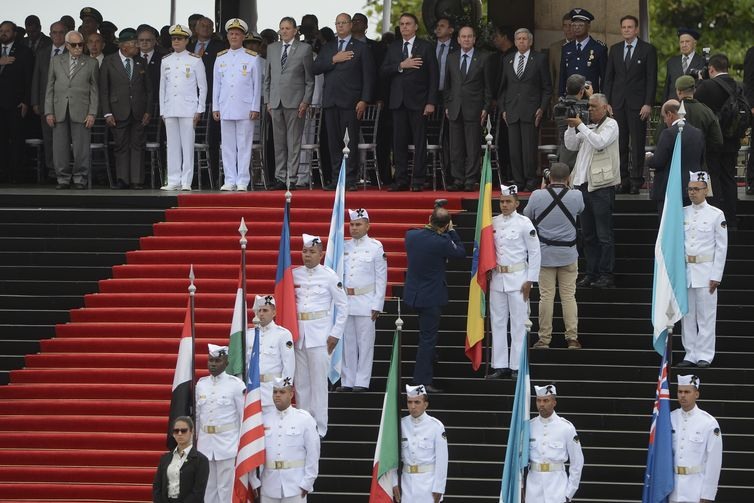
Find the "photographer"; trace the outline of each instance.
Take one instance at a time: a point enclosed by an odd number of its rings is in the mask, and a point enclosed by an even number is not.
[[[576,160],[576,152],[571,151],[566,148],[563,141],[565,132],[568,127],[568,119],[573,118],[578,116],[582,118],[582,122],[588,122],[588,100],[592,93],[592,89],[583,76],[578,74],[573,74],[566,81],[566,96],[560,98],[558,102],[554,107],[554,116],[558,129],[558,161],[567,164],[570,170],[573,170]]]
[[[548,348],[551,341],[553,309],[556,284],[559,291],[565,327],[565,338],[569,349],[581,349],[577,334],[578,316],[575,294],[578,271],[578,253],[576,245],[577,230],[576,219],[584,209],[584,201],[581,192],[577,190],[570,190],[567,185],[570,170],[566,164],[559,162],[553,164],[550,170],[545,172],[545,180],[548,184],[546,188],[537,190],[532,193],[523,212],[532,222],[539,236],[541,252],[541,262],[539,278],[540,299],[539,304],[539,339],[532,348]]]

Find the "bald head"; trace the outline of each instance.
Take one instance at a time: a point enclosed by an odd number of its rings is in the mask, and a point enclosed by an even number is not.
[[[430,223],[435,229],[439,230],[443,230],[447,227],[451,220],[450,214],[446,208],[442,207],[439,207],[434,209],[430,217]]]
[[[666,126],[670,127],[679,117],[678,112],[680,108],[680,102],[674,99],[670,99],[663,104],[661,110],[662,118],[666,125]]]

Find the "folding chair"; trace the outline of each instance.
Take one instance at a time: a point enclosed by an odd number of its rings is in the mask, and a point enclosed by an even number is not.
[[[375,172],[378,188],[381,189],[382,184],[379,172],[377,146],[377,139],[379,120],[382,109],[382,104],[368,105],[360,125],[360,134],[358,146],[362,171],[362,181],[365,190],[368,182],[367,174],[369,170]]]

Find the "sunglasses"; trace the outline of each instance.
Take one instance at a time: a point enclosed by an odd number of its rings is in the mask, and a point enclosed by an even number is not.
[[[188,37],[178,36],[172,36],[171,39],[171,41],[182,40],[186,40],[187,38]]]
[[[71,47],[75,47],[73,48],[79,47],[83,47],[84,45],[84,43],[83,42],[75,43],[67,42],[67,44]]]
[[[173,434],[184,434],[188,432],[189,430],[189,428],[175,428],[171,431],[173,431]]]

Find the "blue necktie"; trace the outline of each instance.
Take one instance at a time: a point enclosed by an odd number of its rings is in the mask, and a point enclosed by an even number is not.
[[[284,46],[284,50],[281,59],[281,67],[285,67],[286,61],[287,63],[288,53],[288,49],[290,44],[285,44]]]
[[[409,42],[404,42],[403,50],[402,55],[404,60],[408,58],[409,56],[408,50]]]

